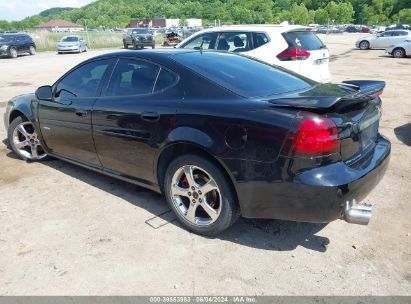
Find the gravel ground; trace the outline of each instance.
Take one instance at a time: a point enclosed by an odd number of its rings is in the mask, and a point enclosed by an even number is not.
[[[367,199],[375,204],[374,217],[368,226],[350,225],[340,220],[326,225],[320,225],[269,220],[240,220],[229,230],[217,238],[206,238],[189,233],[176,223],[163,198],[152,192],[57,160],[41,163],[27,163],[17,159],[4,145],[0,144],[0,295],[237,295],[409,295],[411,288],[411,204],[411,120],[410,77],[411,59],[395,59],[384,56],[384,51],[361,51],[352,48],[358,34],[321,36],[333,55],[330,64],[334,82],[350,79],[382,79],[388,83],[383,95],[383,113],[380,131],[392,140],[392,155],[389,168],[383,180]],[[77,63],[108,50],[69,55],[50,53],[0,60],[0,115],[3,117],[5,101],[12,96],[33,91],[40,85],[52,83],[64,72]],[[0,123],[0,139],[6,138],[4,126]]]

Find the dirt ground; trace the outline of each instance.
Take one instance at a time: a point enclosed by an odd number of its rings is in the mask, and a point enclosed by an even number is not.
[[[352,48],[358,34],[320,36],[332,52],[330,65],[334,82],[350,79],[382,79],[388,83],[384,92],[381,132],[392,141],[392,155],[389,168],[383,180],[366,200],[375,203],[374,217],[368,226],[351,225],[341,221],[320,225],[268,220],[240,220],[226,232],[217,238],[206,238],[189,233],[176,223],[163,198],[152,192],[57,160],[41,163],[26,163],[18,159],[0,142],[0,295],[248,295],[410,295],[411,287],[411,97],[411,59],[396,59],[385,57],[382,50],[361,51]],[[91,51],[84,54],[60,55],[49,53],[0,60],[0,116],[4,113],[6,100],[16,95],[34,91],[39,85],[50,84],[73,65],[104,51]],[[2,122],[0,128],[0,139],[7,137]]]

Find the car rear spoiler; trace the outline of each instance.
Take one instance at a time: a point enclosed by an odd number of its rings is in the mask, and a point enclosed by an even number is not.
[[[361,80],[350,80],[348,81],[344,81],[338,85],[340,88],[350,90],[346,95],[325,96],[320,93],[311,95],[302,93],[303,94],[294,94],[274,99],[269,100],[269,102],[277,107],[286,107],[307,109],[328,110],[332,108],[350,106],[354,104],[374,99],[381,95],[385,86],[385,81]],[[330,85],[329,83],[324,85]],[[321,92],[321,89],[317,90]]]

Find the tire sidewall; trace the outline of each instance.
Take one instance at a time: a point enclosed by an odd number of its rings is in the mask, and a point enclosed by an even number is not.
[[[9,51],[11,59],[12,58],[16,58],[18,57],[17,50],[13,47],[11,47]]]
[[[20,153],[14,144],[13,135],[15,128],[20,124],[24,122],[25,122],[29,121],[21,116],[18,116],[10,123],[7,132],[7,137],[9,146],[13,151],[13,152],[17,154],[20,159],[31,162],[43,161],[51,158],[48,155],[41,159],[29,159]]]
[[[36,50],[34,46],[30,46],[29,51],[30,55],[35,55],[36,54]]]
[[[396,58],[403,58],[404,56],[404,51],[402,49],[398,48],[394,50],[393,53],[393,57]],[[398,56],[397,57],[396,52],[400,52],[400,56]]]
[[[360,49],[365,50],[369,49],[369,42],[365,40],[363,41],[361,41],[360,44]],[[365,46],[367,47],[364,47]]]
[[[228,182],[226,177],[222,174],[221,170],[211,162],[205,158],[200,156],[190,154],[181,156],[172,161],[166,171],[163,190],[167,201],[170,207],[173,211],[181,224],[187,229],[196,233],[208,236],[213,236],[220,233],[226,229],[235,221],[238,216],[238,211],[236,197],[233,192],[232,188]],[[180,212],[175,205],[172,198],[171,193],[172,178],[175,172],[185,165],[193,165],[201,168],[208,172],[216,182],[219,188],[221,196],[221,212],[219,218],[213,223],[207,226],[197,226],[188,221]]]

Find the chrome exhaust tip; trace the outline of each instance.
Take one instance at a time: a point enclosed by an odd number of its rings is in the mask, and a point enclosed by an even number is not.
[[[345,221],[349,223],[363,225],[367,225],[369,222],[372,216],[372,205],[370,204],[358,204],[355,199],[354,200],[350,202],[348,201],[346,202],[342,217]]]

